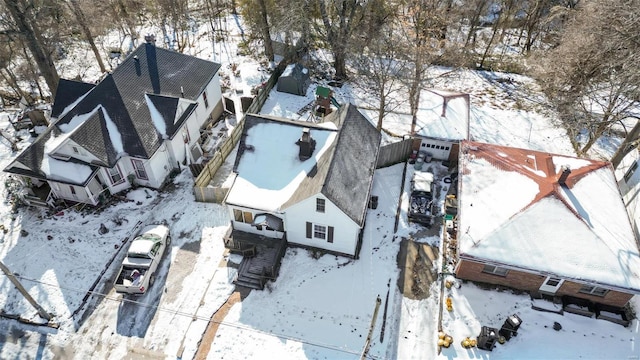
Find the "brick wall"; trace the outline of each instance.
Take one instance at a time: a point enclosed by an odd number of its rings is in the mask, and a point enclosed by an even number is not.
[[[460,260],[456,272],[457,278],[480,282],[505,286],[521,290],[537,292],[547,277],[520,271],[511,270],[504,276],[494,275],[482,272],[485,264],[464,260]],[[566,295],[586,299],[598,303],[621,307],[623,307],[634,295],[615,291],[610,291],[603,297],[579,293],[582,284],[567,281],[565,280],[555,295],[559,296]]]
[[[557,293],[557,295],[568,295],[589,300],[596,303],[610,305],[618,307],[624,307],[633,296],[634,295],[615,291],[609,291],[604,297],[586,294],[579,292],[583,285],[581,284],[568,281],[564,281]]]
[[[485,264],[469,261],[461,260],[456,271],[456,277],[473,281],[501,285],[517,289],[528,291],[536,291],[539,289],[546,277],[541,276],[528,273],[510,270],[506,276],[495,275],[482,272]]]

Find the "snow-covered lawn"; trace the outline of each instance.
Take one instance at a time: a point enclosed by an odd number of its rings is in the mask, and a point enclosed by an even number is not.
[[[221,265],[224,255],[221,239],[228,223],[228,213],[222,205],[196,203],[193,198],[191,174],[184,168],[167,191],[139,189],[127,193],[126,199],[95,213],[71,208],[58,215],[23,208],[14,213],[7,201],[0,202],[0,222],[8,232],[0,232],[0,258],[20,279],[37,302],[54,315],[58,329],[20,324],[14,320],[0,319],[0,358],[14,359],[49,358],[192,358],[213,313],[225,302],[233,290],[234,268]],[[529,296],[478,288],[467,282],[444,292],[453,299],[453,312],[443,311],[442,329],[454,338],[452,346],[438,354],[437,341],[440,283],[433,283],[428,298],[418,301],[403,297],[397,285],[400,271],[396,260],[402,236],[440,247],[439,238],[421,236],[421,228],[406,221],[407,181],[402,189],[403,163],[375,171],[373,194],[379,196],[378,209],[369,209],[360,259],[354,260],[325,254],[315,259],[308,250],[288,248],[278,278],[263,291],[253,291],[243,301],[233,305],[219,327],[208,355],[208,359],[351,359],[360,358],[371,323],[378,295],[381,301],[368,356],[383,359],[487,358],[496,359],[554,359],[563,358],[604,359],[637,359],[640,354],[640,323],[635,319],[628,328],[605,321],[571,314],[560,315],[532,310]],[[516,75],[433,69],[433,88],[471,93],[471,136],[473,140],[572,155],[572,146],[531,79]],[[164,221],[171,225],[173,240],[170,252],[161,264],[160,277],[145,296],[125,300],[109,286],[117,270],[122,242],[137,222]],[[461,348],[461,339],[478,336],[481,326],[499,327],[510,314],[517,314],[523,320],[517,337],[491,351]],[[298,114],[299,109],[313,101],[314,84],[303,97],[273,91],[261,113],[307,121],[308,113]],[[20,295],[4,274],[0,276],[0,310],[38,321],[36,312]],[[248,95],[250,88],[264,80],[256,62],[237,59],[242,77],[231,77],[231,87]],[[334,89],[339,103],[351,102],[369,109],[375,102],[368,93],[350,84]],[[394,134],[408,133],[411,121],[404,108],[385,118],[384,128]],[[0,167],[4,168],[15,155],[5,143],[0,144]],[[402,201],[398,232],[393,232],[398,199]],[[13,132],[4,115],[0,115],[0,130]],[[99,283],[85,305],[82,300],[97,279]],[[222,52],[201,51],[226,62]],[[100,224],[105,224],[110,232],[99,235]],[[377,118],[372,110],[362,110],[373,121]],[[29,135],[24,133],[20,148],[26,147]],[[553,330],[554,321],[563,325],[560,331]],[[229,75],[229,64],[223,63],[223,70]],[[640,309],[637,295],[633,300],[636,309]],[[7,195],[6,189],[1,190],[3,200]]]

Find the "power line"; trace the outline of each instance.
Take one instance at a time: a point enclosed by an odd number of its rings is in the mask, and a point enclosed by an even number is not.
[[[122,297],[112,297],[102,293],[90,290],[86,291],[78,289],[49,283],[38,280],[25,277],[18,275],[14,276],[22,280],[29,281],[47,286],[54,287],[79,293],[88,293],[92,295],[96,295],[108,300],[122,303],[122,302],[134,304],[150,309],[155,309],[159,311],[188,318],[194,320],[200,320],[215,323],[221,325],[265,335],[273,336],[284,339],[294,341],[313,346],[357,356],[361,355],[361,351],[352,350],[347,348],[343,348],[331,345],[282,334],[275,333],[253,328],[240,324],[230,323],[223,321],[216,321],[210,318],[177,310],[167,309],[156,305],[148,304],[135,300]],[[367,354],[366,358],[373,359],[379,359],[379,357],[373,355]]]

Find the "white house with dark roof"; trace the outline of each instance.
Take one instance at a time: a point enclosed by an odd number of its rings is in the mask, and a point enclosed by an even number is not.
[[[287,243],[357,258],[360,249],[361,240],[379,148],[381,136],[374,126],[352,105],[346,104],[318,124],[250,114],[245,117],[243,131],[234,167],[236,178],[224,201],[230,210],[231,223],[234,230],[272,238],[286,238]]]
[[[222,113],[221,92],[218,72],[220,65],[215,63],[155,46],[151,39],[131,53],[119,66],[96,85],[61,79],[52,110],[52,125],[6,167],[3,171],[17,175],[30,185],[34,193],[41,194],[41,202],[34,196],[27,196],[28,200],[41,204],[46,200],[59,199],[96,205],[106,193],[117,193],[136,185],[160,188],[170,172],[187,162],[198,143],[201,126],[210,118],[216,118]]]
[[[473,142],[462,142],[460,158],[457,249],[459,258],[455,270],[459,278],[507,286],[532,292],[618,307],[624,306],[636,294],[640,294],[640,250],[610,163],[542,152]]]
[[[447,161],[457,161],[459,145],[460,141],[469,139],[470,100],[468,94],[440,90],[426,89],[421,92],[420,104],[417,113],[415,126],[412,130],[412,134],[421,140],[414,145],[414,150],[426,151],[435,159]]]

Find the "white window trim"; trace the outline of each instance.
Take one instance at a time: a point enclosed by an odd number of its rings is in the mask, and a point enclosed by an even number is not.
[[[313,238],[325,241],[327,240],[328,232],[328,228],[326,225],[316,224],[314,222],[313,226],[312,231]],[[317,234],[321,234],[325,235],[323,237],[317,236]]]
[[[107,168],[107,172],[111,185],[117,185],[121,184],[125,182],[125,179],[119,167],[120,166],[116,164],[113,168]],[[120,179],[121,180],[115,181],[114,180],[112,170],[116,170]]]

